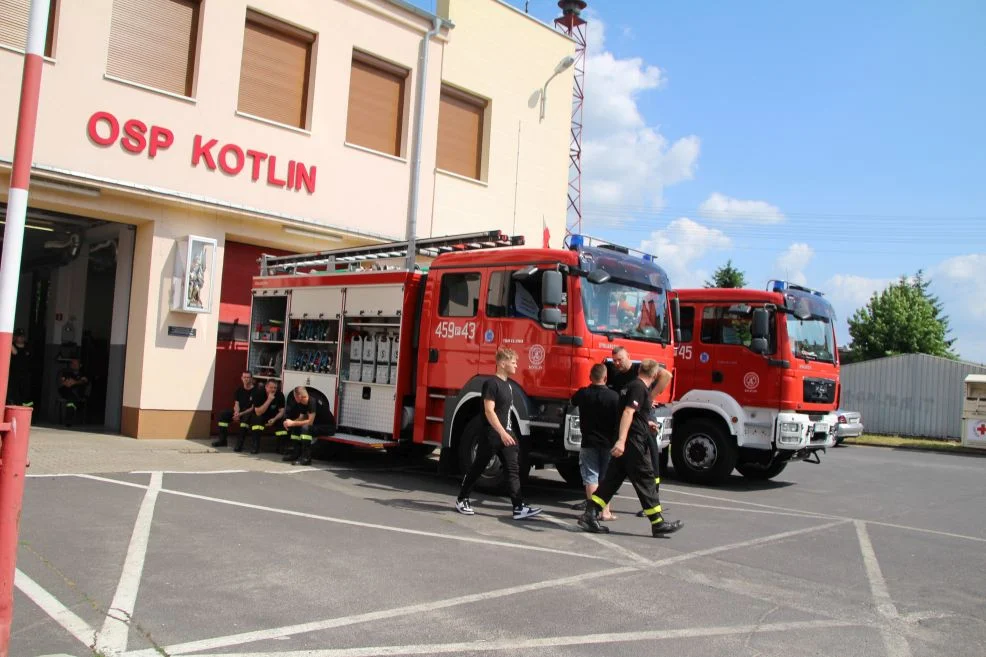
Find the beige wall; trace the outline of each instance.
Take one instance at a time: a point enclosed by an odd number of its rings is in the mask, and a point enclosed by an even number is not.
[[[227,239],[306,252],[366,242],[369,235],[403,238],[407,218],[419,56],[422,38],[432,24],[428,18],[384,0],[250,0],[249,6],[317,33],[310,122],[306,131],[275,125],[238,114],[236,108],[246,0],[204,0],[192,99],[184,98],[109,79],[105,75],[113,0],[59,1],[53,58],[44,65],[35,154],[35,180],[49,178],[100,189],[94,196],[32,185],[31,206],[137,225],[123,397],[124,433],[143,436],[200,434],[207,428],[213,383],[223,246]],[[538,121],[537,92],[563,57],[574,52],[573,41],[496,0],[439,0],[438,13],[454,22],[429,43],[417,235],[440,235],[495,228],[526,236],[529,243],[540,244],[542,216],[557,243],[564,234],[572,69],[556,77],[550,84],[546,120]],[[345,144],[350,64],[353,47],[408,68],[402,156],[397,158]],[[480,183],[436,170],[439,94],[443,81],[488,99],[485,178]],[[282,190],[250,179],[249,165],[236,177],[191,164],[193,139],[198,134],[223,144],[232,143],[317,167],[316,192]],[[212,315],[172,313],[168,304],[176,241],[190,233],[218,240]],[[117,143],[103,148],[90,141],[85,130],[90,116],[99,111],[167,128],[174,132],[174,144],[151,159],[147,153],[130,154]],[[6,198],[18,103],[0,103],[0,201]],[[22,54],[0,47],[0,98],[19,97]],[[288,234],[282,228],[290,224],[338,230],[343,239],[334,241]],[[194,326],[196,338],[168,337],[168,326]],[[73,307],[67,283],[64,304],[80,318],[85,309]]]

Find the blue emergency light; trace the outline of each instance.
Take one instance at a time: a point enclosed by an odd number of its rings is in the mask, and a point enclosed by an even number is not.
[[[579,249],[584,247],[584,237],[579,234],[572,234],[569,238],[569,247],[574,250]]]

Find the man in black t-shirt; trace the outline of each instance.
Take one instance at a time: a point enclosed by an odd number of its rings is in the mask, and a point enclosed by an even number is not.
[[[297,418],[283,420],[283,427],[289,431],[292,443],[291,451],[282,458],[283,461],[289,461],[293,464],[310,465],[312,461],[311,456],[314,437],[334,435],[337,428],[336,421],[332,413],[327,400],[321,395],[316,396],[311,394],[305,386],[297,386],[292,393],[296,404]]]
[[[241,385],[234,394],[234,402],[232,410],[223,411],[220,415],[217,424],[220,437],[212,443],[212,447],[224,447],[228,445],[228,433],[231,423],[236,422],[240,424],[241,432],[234,450],[238,452],[242,451],[247,432],[250,427],[257,395],[257,391],[252,373],[244,370],[241,374]]]
[[[615,442],[619,411],[619,394],[607,386],[607,376],[606,367],[602,364],[595,364],[590,371],[591,385],[581,388],[576,392],[571,401],[579,410],[581,437],[581,446],[579,458],[580,470],[586,493],[586,499],[590,500],[598,487],[600,477],[604,475],[610,459],[610,450]],[[607,505],[602,514],[601,520],[611,520],[615,518]]]
[[[656,537],[672,534],[682,527],[681,521],[668,521],[664,519],[655,482],[655,475],[648,452],[652,449],[649,435],[653,427],[650,418],[652,399],[651,387],[658,378],[659,366],[655,360],[644,360],[640,365],[639,377],[628,384],[621,396],[621,410],[618,438],[611,451],[612,458],[603,481],[592,497],[578,523],[584,530],[595,533],[605,533],[609,530],[599,523],[600,514],[628,477],[636,491],[645,515],[651,523],[652,535]]]
[[[513,411],[513,391],[509,378],[517,369],[517,355],[512,349],[500,348],[496,354],[496,375],[485,382],[482,389],[484,432],[479,438],[474,460],[462,483],[455,508],[464,515],[474,515],[469,495],[475,483],[483,473],[494,454],[498,455],[507,473],[508,488],[513,506],[513,520],[522,520],[539,514],[542,510],[525,504],[521,496],[520,469],[520,448],[516,434],[512,432]]]
[[[23,329],[16,329],[13,334],[11,349],[11,356],[9,368],[8,390],[6,403],[10,405],[32,407],[31,362],[31,356],[29,351],[25,334]]]
[[[278,389],[278,384],[276,380],[271,379],[266,382],[265,387],[254,386],[257,393],[254,400],[254,415],[251,425],[251,434],[254,440],[251,453],[258,454],[262,434],[265,429],[275,426],[285,415],[285,397]],[[278,425],[275,434],[279,440],[287,435],[287,431]]]

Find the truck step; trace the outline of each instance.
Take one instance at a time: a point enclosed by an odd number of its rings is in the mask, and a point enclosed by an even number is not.
[[[354,435],[339,432],[332,436],[319,437],[322,440],[344,444],[363,448],[376,449],[383,449],[387,447],[393,447],[398,445],[397,441],[386,439]]]

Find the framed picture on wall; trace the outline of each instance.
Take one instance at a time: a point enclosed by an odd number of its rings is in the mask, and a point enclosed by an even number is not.
[[[177,241],[171,309],[175,311],[194,313],[210,313],[212,309],[213,285],[215,277],[215,256],[218,242],[214,239],[190,235]]]

